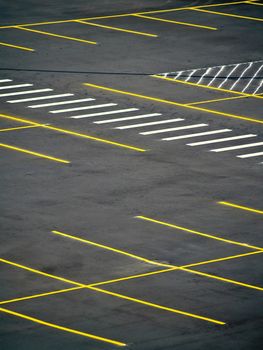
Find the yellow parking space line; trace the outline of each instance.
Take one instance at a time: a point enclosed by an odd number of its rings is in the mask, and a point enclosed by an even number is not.
[[[152,20],[169,23],[173,23],[174,24],[187,26],[200,28],[205,29],[213,30],[217,30],[217,28],[209,26],[200,25],[191,23],[172,20],[170,20],[154,17],[143,15],[141,15],[137,14],[132,16],[137,17]]]
[[[216,99],[200,101],[196,102],[188,103],[185,105],[189,106],[203,104],[211,103],[216,102],[220,102],[230,100],[241,99],[250,98],[247,96],[234,96],[236,97],[231,97]]]
[[[226,323],[221,321],[206,317],[176,309],[149,302],[139,299],[116,293],[106,290],[94,287],[89,287],[90,289],[106,294],[122,299],[138,303],[144,305],[170,312],[174,313],[179,314],[193,318],[199,319],[220,325],[225,325]]]
[[[0,132],[4,132],[15,131],[24,129],[35,128],[40,127],[48,124],[43,124],[41,125],[33,125],[18,127],[10,128],[0,129]]]
[[[212,14],[224,16],[238,18],[247,20],[251,20],[263,22],[263,19],[261,18],[245,16],[234,14],[227,13],[223,12],[220,12],[208,10],[197,8],[191,8],[190,10],[201,12]]]
[[[260,96],[260,94],[256,94],[254,95],[232,90],[229,90],[221,88],[199,84],[194,83],[185,81],[177,80],[178,79],[169,78],[157,75],[151,75],[151,77],[164,80],[175,83],[183,84],[201,88],[223,92],[229,93],[230,94],[234,94],[246,97],[249,97],[262,99],[263,97],[263,96]]]
[[[8,144],[0,143],[0,147],[1,147],[17,151],[19,152],[28,154],[33,155],[37,157],[43,158],[57,162],[68,164],[71,162],[66,160],[65,160],[58,158],[57,158],[40,153],[39,153],[25,149],[14,146]]]
[[[21,30],[27,31],[40,34],[49,36],[54,37],[62,38],[63,39],[75,41],[89,44],[93,44],[96,45],[97,43],[93,41],[90,41],[82,39],[71,37],[66,36],[57,34],[44,31],[37,30],[33,29],[31,29],[21,26],[14,26],[14,28]]]
[[[208,234],[194,230],[180,226],[166,222],[158,220],[156,220],[152,218],[144,216],[135,216],[135,218],[165,226],[179,230],[191,233],[197,235],[209,238],[227,243],[253,249],[262,251],[263,249],[263,248],[255,246],[249,244],[222,238],[214,235]]]
[[[227,206],[232,207],[243,210],[252,212],[256,213],[261,214],[263,215],[263,211],[261,210],[254,209],[249,207],[237,205],[237,204],[224,201],[221,201],[216,203]]]
[[[246,1],[247,5],[248,4],[254,5],[263,6],[263,4],[261,3],[254,2],[250,1]]]
[[[28,271],[58,280],[66,282],[76,286],[83,287],[88,289],[97,291],[101,293],[110,295],[119,298],[131,301],[137,303],[146,305],[152,307],[179,314],[182,314],[189,317],[198,318],[203,320],[206,321],[223,325],[226,323],[224,322],[223,322],[205,317],[199,315],[193,314],[172,308],[167,307],[160,305],[151,303],[140,299],[136,299],[128,296],[107,291],[94,287],[88,285],[84,285],[78,282],[67,279],[54,275],[43,272],[39,270],[33,269],[29,267],[16,263],[13,262],[9,260],[0,258],[0,262],[2,262]]]
[[[115,146],[122,148],[129,149],[135,151],[142,152],[146,152],[147,150],[133,146],[116,142],[96,137],[85,134],[72,131],[73,130],[64,129],[52,126],[46,125],[41,124],[36,122],[25,119],[19,118],[4,114],[0,114],[0,119],[1,117],[3,118],[12,120],[17,121],[23,123],[39,126],[46,129],[51,130],[62,133],[78,137],[91,140],[96,141]]]
[[[171,265],[160,263],[150,260],[134,254],[129,253],[125,251],[108,246],[104,245],[88,240],[75,236],[64,233],[59,231],[53,230],[52,233],[74,240],[76,240],[86,244],[91,245],[107,250],[120,254],[130,257],[137,260],[143,261],[143,262],[159,266],[171,267]]]
[[[3,42],[0,42],[0,45],[13,48],[22,50],[27,51],[29,51],[34,52],[35,50],[31,48],[20,46],[7,43]]]
[[[100,341],[114,345],[119,346],[128,346],[125,343],[95,335],[93,334],[84,332],[58,325],[53,323],[47,322],[37,318],[33,317],[20,313],[10,310],[4,308],[0,308],[0,312],[1,312],[18,317],[24,319],[28,320],[32,322],[46,326],[52,328],[67,332],[86,337],[99,341]]]
[[[84,83],[85,86],[108,91],[115,93],[127,95],[139,98],[167,104],[186,108],[204,112],[211,113],[213,114],[231,118],[244,120],[247,121],[255,123],[263,124],[263,120],[260,120],[248,117],[222,112],[215,110],[200,107],[192,106],[185,104],[180,103],[173,101],[158,98],[139,94],[131,92],[124,91],[106,87],[105,86],[97,85],[89,83]]]
[[[231,279],[229,279],[214,275],[206,273],[201,272],[199,271],[193,270],[186,268],[182,268],[182,270],[195,274],[213,279],[237,285],[248,288],[263,291],[263,288],[261,287],[236,281]]]
[[[102,28],[119,31],[124,32],[131,34],[146,36],[151,37],[158,37],[158,35],[154,34],[147,33],[143,32],[141,32],[120,28],[104,25],[91,22],[89,22],[81,20],[76,20],[75,22],[91,26],[101,27]]]

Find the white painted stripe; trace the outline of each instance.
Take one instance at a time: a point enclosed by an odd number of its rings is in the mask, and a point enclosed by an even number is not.
[[[234,140],[247,138],[259,136],[255,134],[246,134],[248,135],[243,135],[231,137],[225,138],[216,139],[205,141],[198,142],[186,144],[189,146],[196,146],[209,144],[223,142]]]
[[[198,69],[196,69],[192,71],[189,75],[185,81],[186,82],[188,82],[191,78],[193,75]]]
[[[0,97],[11,96],[27,94],[32,94],[42,92],[53,91],[53,89],[47,88],[46,89],[30,90],[26,91],[14,92],[10,93],[0,94]]]
[[[250,69],[253,63],[252,61],[244,70],[240,76],[239,77],[237,81],[231,86],[230,90],[233,90],[238,83],[247,71],[248,70]]]
[[[184,71],[179,71],[181,72],[177,72],[176,76],[174,78],[175,81],[183,72]]]
[[[256,143],[240,145],[229,147],[222,148],[210,150],[212,152],[222,152],[234,150],[239,149],[252,147],[256,147],[262,145],[263,145],[263,142],[259,142],[257,143]]]
[[[6,82],[10,82],[14,80],[8,79],[2,79],[1,81],[0,79],[0,83]]]
[[[255,157],[263,155],[263,152],[256,152],[258,153],[246,154],[242,155],[238,155],[237,157],[242,158],[246,158]]]
[[[232,74],[233,72],[234,74],[234,71],[238,68],[240,64],[239,64],[235,65],[235,66],[229,73],[225,79],[226,80],[221,81],[223,82],[217,87],[220,88],[225,84]]]
[[[171,119],[158,121],[156,122],[152,122],[137,124],[122,126],[114,128],[116,129],[125,129],[138,128],[146,126],[162,124],[170,123],[175,122],[181,121],[185,120],[181,118],[177,118],[175,119]]]
[[[221,129],[219,130],[211,131],[198,133],[192,134],[183,135],[174,137],[164,138],[160,140],[162,140],[167,141],[181,139],[195,137],[204,136],[206,135],[215,134],[227,132],[231,132],[233,130],[231,129]]]
[[[97,116],[103,115],[116,114],[121,113],[135,111],[140,109],[137,108],[128,108],[130,109],[116,110],[111,111],[96,113],[84,115],[74,116],[68,118],[78,119],[83,118],[87,118]]]
[[[95,99],[86,98],[85,99],[81,99],[73,100],[63,101],[50,103],[34,105],[27,106],[30,108],[38,108],[54,106],[58,105],[73,104],[81,102],[85,102],[88,101],[93,100]]]
[[[260,83],[253,93],[254,96],[259,90],[262,86],[263,84],[263,78]]]
[[[76,111],[83,110],[93,109],[107,107],[115,106],[118,104],[114,103],[107,103],[105,104],[93,105],[81,107],[72,108],[68,109],[56,110],[49,111],[49,113],[57,114],[58,113],[63,113]],[[96,99],[90,98],[90,101],[92,101]]]
[[[163,114],[157,113],[153,113],[151,114],[141,115],[128,117],[120,118],[111,119],[99,121],[95,121],[94,123],[96,124],[100,124],[109,123],[125,121],[129,120],[140,119],[147,118],[151,117],[160,116]]]
[[[260,71],[262,69],[263,65],[261,65],[250,80],[249,81],[245,87],[242,91],[243,92],[245,92],[247,89],[251,84],[254,79]]]
[[[209,83],[207,86],[211,86],[212,84],[221,73],[224,69],[225,67],[226,66],[222,66],[214,77]]]
[[[1,85],[0,90],[10,89],[22,87],[26,87],[33,86],[33,84],[17,84],[19,85],[14,85],[2,86]]]
[[[189,125],[180,127],[172,128],[157,130],[150,131],[144,132],[139,133],[142,135],[149,135],[154,134],[167,132],[180,130],[196,128],[208,126],[208,124],[195,124],[193,125]]]
[[[20,99],[16,100],[12,100],[6,101],[9,103],[18,103],[34,101],[40,100],[51,99],[57,98],[70,96],[74,96],[74,94],[70,93],[64,93],[66,94],[52,95],[44,96],[32,98]]]
[[[209,67],[201,77],[197,83],[195,84],[200,84],[205,76],[209,73],[212,68],[211,66],[210,69]]]

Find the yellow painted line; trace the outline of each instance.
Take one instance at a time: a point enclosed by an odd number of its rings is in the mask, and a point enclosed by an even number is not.
[[[67,332],[86,337],[99,341],[112,344],[118,346],[127,346],[127,344],[114,340],[107,338],[101,337],[93,334],[80,331],[62,326],[53,323],[47,322],[37,318],[33,317],[27,315],[3,308],[0,308],[0,311],[7,314],[31,321],[35,323],[43,325],[52,328]]]
[[[252,5],[256,5],[263,6],[263,4],[261,3],[254,2],[250,1],[246,1],[246,3]]]
[[[233,203],[222,201],[216,203],[220,204],[236,208],[243,210],[252,212],[256,213],[261,214],[263,215],[263,211],[261,210],[259,210],[251,208],[245,206],[241,206]]]
[[[80,20],[76,20],[75,22],[92,26],[100,27],[103,28],[113,30],[124,32],[132,34],[145,36],[152,37],[158,37],[158,35],[154,34],[147,33],[143,32],[141,32],[119,28],[105,25],[89,22]]]
[[[142,220],[147,221],[161,225],[176,229],[194,234],[205,237],[220,241],[231,244],[242,246],[244,247],[262,251],[263,249],[259,247],[248,244],[226,239],[216,236],[197,231],[187,228],[173,224],[162,221],[157,220],[144,216],[136,216],[135,218],[141,219]]]
[[[18,264],[8,260],[0,258],[0,262],[2,262],[28,271],[58,280],[78,286],[93,290],[119,298],[131,301],[137,303],[146,305],[155,308],[161,309],[165,311],[168,311],[173,313],[182,314],[189,317],[197,318],[210,322],[224,325],[225,323],[220,321],[201,316],[199,315],[193,314],[172,308],[166,307],[158,304],[154,304],[143,300],[134,298],[124,295],[111,292],[87,285],[83,285],[83,284],[54,275],[49,274],[20,264]]]
[[[46,125],[41,124],[36,122],[25,119],[19,118],[4,114],[0,114],[0,117],[16,121],[23,123],[39,126],[40,126],[46,129],[51,130],[58,132],[63,133],[74,136],[104,143],[123,148],[129,149],[135,151],[142,152],[146,152],[146,150],[144,149],[125,144],[120,143],[104,139],[92,136],[85,134],[72,131],[73,130],[64,129],[52,126]]]
[[[13,48],[22,50],[26,51],[30,51],[32,52],[36,50],[29,48],[20,46],[7,43],[3,42],[0,42],[0,45]]]
[[[189,10],[191,10],[201,12],[212,14],[224,16],[238,18],[249,20],[251,20],[263,22],[263,19],[261,18],[245,16],[234,14],[227,13],[214,11],[201,9],[195,8],[193,8]]]
[[[263,288],[254,285],[248,284],[241,282],[236,281],[231,279],[229,279],[214,275],[206,273],[201,272],[199,271],[183,268],[181,269],[191,273],[217,280],[229,283],[238,285],[240,286],[258,290],[263,291]]]
[[[226,323],[221,321],[191,313],[187,312],[181,310],[163,306],[149,302],[131,297],[122,295],[122,294],[111,292],[110,291],[94,287],[90,287],[90,289],[92,289],[96,291],[123,299],[138,303],[144,305],[159,309],[186,316],[198,319],[221,325],[225,325]]]
[[[93,44],[96,45],[97,43],[93,41],[90,41],[77,38],[65,36],[48,32],[33,29],[25,28],[27,27],[18,26],[13,27],[20,30],[22,30],[32,32],[49,36],[56,37],[69,40],[85,43],[89,44]]]
[[[17,127],[12,128],[0,129],[0,132],[6,132],[19,130],[23,129],[36,128],[44,125],[48,125],[47,124],[43,124],[41,125],[37,126],[39,125],[37,125]]]
[[[144,15],[140,15],[138,14],[133,16],[137,17],[152,20],[154,20],[168,23],[172,23],[174,24],[187,26],[200,28],[205,29],[213,30],[217,30],[217,28],[209,26],[200,25],[186,22],[182,22],[171,20],[170,20],[159,18]]]
[[[124,91],[93,84],[89,83],[84,83],[85,86],[89,86],[90,87],[108,91],[116,93],[121,94],[127,95],[139,98],[153,101],[172,105],[200,111],[206,112],[218,115],[232,118],[237,119],[239,119],[255,123],[263,124],[263,120],[260,120],[243,116],[236,115],[228,113],[226,113],[218,111],[189,105],[176,102],[164,99],[148,96],[143,95],[131,92]]]
[[[160,263],[141,257],[137,255],[126,252],[122,250],[118,249],[108,246],[96,243],[96,242],[91,241],[61,232],[59,231],[53,230],[52,233],[81,242],[86,244],[91,245],[107,250],[120,254],[130,257],[137,260],[143,261],[143,262],[159,266],[171,267],[171,265],[164,264]]]
[[[211,103],[216,102],[220,102],[230,100],[241,99],[250,98],[247,96],[236,96],[234,97],[230,97],[217,99],[207,100],[197,102],[187,103],[188,106],[195,105]]]
[[[69,164],[71,162],[66,160],[65,160],[58,158],[57,158],[43,154],[35,152],[29,150],[6,144],[0,143],[0,147],[1,147],[13,150],[24,153],[36,156],[42,158],[50,160],[57,162]]]
[[[238,91],[230,90],[225,89],[206,85],[183,81],[171,78],[169,78],[157,75],[151,75],[151,77],[164,80],[175,83],[183,84],[201,88],[223,92],[229,93],[230,94],[234,94],[246,97],[249,97],[262,99],[263,97],[263,96],[260,96],[260,94],[254,94],[256,95],[244,93]]]

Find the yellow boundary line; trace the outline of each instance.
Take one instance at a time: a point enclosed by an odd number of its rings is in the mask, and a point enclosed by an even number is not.
[[[174,24],[187,26],[191,27],[195,27],[204,29],[213,30],[218,30],[217,28],[209,26],[201,25],[185,22],[177,21],[173,20],[169,20],[160,18],[143,15],[138,14],[132,16],[136,17],[151,20],[159,21],[161,22],[170,23]]]
[[[130,149],[131,150],[141,152],[146,152],[147,150],[140,148],[120,143],[104,139],[99,138],[85,134],[72,131],[73,130],[64,129],[52,126],[46,125],[41,124],[36,122],[25,119],[19,118],[4,114],[0,113],[0,118],[2,117],[3,118],[12,120],[27,124],[35,125],[43,128],[46,129],[78,137],[83,138],[108,144],[122,148]]]
[[[223,116],[231,118],[243,120],[255,123],[263,124],[263,120],[260,120],[248,117],[222,112],[215,110],[199,107],[189,105],[180,103],[173,101],[158,98],[150,96],[143,95],[131,92],[124,91],[111,88],[99,85],[97,85],[89,83],[84,83],[85,86],[108,91],[115,93],[132,96],[135,97],[139,98],[153,101],[172,105],[199,111],[211,113],[217,115]]]
[[[15,131],[23,129],[25,129],[36,128],[41,127],[37,125],[31,125],[33,126],[29,125],[31,126],[26,126],[18,127],[10,128],[0,129],[0,132],[4,132]],[[48,124],[45,124],[41,125],[41,126],[45,125],[46,125]]]
[[[47,322],[37,318],[20,313],[10,310],[4,308],[0,308],[0,312],[1,312],[18,317],[24,319],[52,328],[82,336],[90,338],[95,340],[104,342],[112,344],[118,346],[128,346],[125,343],[114,340],[107,338],[102,337],[89,333],[84,332],[58,325],[53,323]]]
[[[36,152],[21,148],[14,146],[8,144],[0,143],[0,147],[1,147],[17,151],[23,153],[29,154],[37,157],[46,159],[51,160],[57,162],[68,164],[71,162],[66,160],[65,160],[40,153]]]
[[[196,102],[188,103],[186,104],[189,106],[203,104],[218,102],[226,101],[230,100],[241,99],[250,98],[247,96],[235,96],[234,97],[220,98],[218,99],[206,100]]]
[[[225,16],[230,17],[238,18],[242,19],[258,21],[263,22],[263,19],[261,18],[246,16],[239,15],[235,14],[231,14],[223,12],[219,12],[215,11],[201,9],[195,8],[191,8],[190,10],[206,13],[217,15]]]
[[[21,46],[11,44],[3,42],[0,42],[0,45],[13,48],[18,49],[25,51],[29,51],[32,52],[36,51],[34,49]]]
[[[244,206],[237,205],[237,204],[224,201],[219,201],[221,202],[216,202],[219,204],[235,208],[247,211],[256,213],[261,214],[263,215],[263,211],[261,210],[259,210],[251,208]]]

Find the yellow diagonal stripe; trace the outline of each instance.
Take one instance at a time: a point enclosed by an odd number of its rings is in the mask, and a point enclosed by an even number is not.
[[[3,42],[0,42],[0,45],[9,47],[22,50],[27,51],[31,51],[31,52],[35,51],[34,49],[21,46],[11,44]]]
[[[239,18],[249,20],[251,20],[263,22],[263,19],[261,18],[252,17],[248,16],[244,16],[240,15],[227,13],[214,11],[202,9],[194,8],[192,8],[192,10],[200,12],[208,13],[218,15],[230,17]]]
[[[260,214],[263,214],[263,211],[261,210],[254,209],[249,207],[237,205],[237,204],[224,201],[221,201],[217,203],[223,205],[227,206],[232,207],[243,210],[252,212]]]

